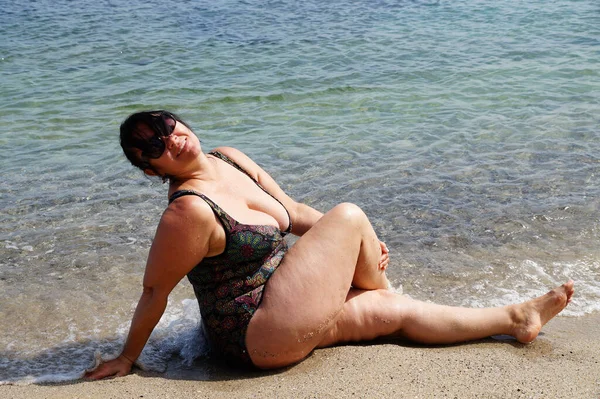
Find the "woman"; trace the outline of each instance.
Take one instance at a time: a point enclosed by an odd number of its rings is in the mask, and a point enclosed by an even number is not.
[[[184,276],[188,276],[199,302],[206,332],[214,350],[230,360],[264,369],[286,366],[301,361],[314,349],[346,342],[368,340],[384,336],[397,336],[428,344],[445,344],[478,339],[497,334],[513,335],[519,342],[529,342],[536,338],[542,326],[570,303],[574,290],[571,281],[529,302],[498,308],[476,309],[450,307],[420,302],[392,292],[385,271],[389,261],[387,246],[379,241],[365,214],[353,204],[342,204],[323,214],[288,197],[267,173],[239,150],[223,147],[207,154],[202,152],[199,139],[179,117],[166,111],[133,113],[121,126],[121,144],[128,159],[147,174],[169,180],[169,204],[160,221],[148,258],[143,284],[143,292],[136,309],[127,340],[120,356],[101,365],[85,376],[94,379],[128,374],[165,309],[169,293]],[[289,250],[282,237],[289,232],[301,237]]]

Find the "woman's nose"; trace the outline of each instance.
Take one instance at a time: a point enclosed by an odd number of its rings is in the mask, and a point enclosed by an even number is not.
[[[171,134],[167,136],[163,136],[163,141],[168,149],[171,149],[176,142],[176,138],[175,135]]]

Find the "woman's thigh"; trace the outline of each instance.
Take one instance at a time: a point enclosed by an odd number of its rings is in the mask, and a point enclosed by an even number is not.
[[[343,307],[357,270],[357,262],[370,265],[374,273],[384,273],[377,270],[381,249],[379,242],[366,217],[357,207],[349,204],[343,204],[336,207],[326,214],[290,248],[277,270],[269,280],[263,294],[262,303],[251,320],[247,333],[246,342],[250,355],[255,364],[260,367],[276,367],[290,364],[302,359],[315,348],[334,324]],[[367,266],[359,266],[366,270]]]

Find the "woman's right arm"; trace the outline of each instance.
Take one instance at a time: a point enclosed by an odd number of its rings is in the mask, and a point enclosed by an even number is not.
[[[206,203],[197,197],[187,196],[175,201],[167,208],[160,221],[149,255],[143,282],[143,292],[136,308],[126,342],[121,353],[116,359],[103,363],[94,370],[85,374],[85,378],[100,379],[111,376],[123,376],[128,374],[165,310],[169,294],[181,279],[206,256],[209,248],[210,237],[214,233],[216,224],[213,213]]]

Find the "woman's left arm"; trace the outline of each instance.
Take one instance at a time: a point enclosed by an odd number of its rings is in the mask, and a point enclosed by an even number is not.
[[[296,202],[295,217],[292,228],[292,232],[294,235],[301,236],[309,230],[323,215],[323,213],[305,204]]]

